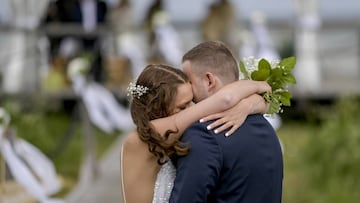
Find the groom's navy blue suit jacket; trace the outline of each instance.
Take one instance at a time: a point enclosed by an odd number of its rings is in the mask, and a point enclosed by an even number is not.
[[[232,203],[280,203],[282,194],[283,166],[282,152],[278,138],[273,128],[261,114],[250,115],[239,129],[233,135],[226,137],[222,134],[215,134],[211,131],[207,130],[206,127],[209,123],[195,123],[188,128],[183,135],[182,141],[189,143],[191,147],[190,152],[187,156],[179,157],[174,161],[177,168],[177,173],[173,190],[169,202],[176,203],[207,202]]]

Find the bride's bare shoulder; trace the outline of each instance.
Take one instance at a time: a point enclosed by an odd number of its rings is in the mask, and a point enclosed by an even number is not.
[[[134,150],[138,148],[147,145],[142,141],[141,141],[136,131],[132,131],[128,133],[124,139],[123,143],[124,149],[125,150],[130,150],[134,149]]]
[[[131,144],[135,143],[139,140],[138,135],[136,131],[132,131],[128,133],[124,139],[124,144]]]

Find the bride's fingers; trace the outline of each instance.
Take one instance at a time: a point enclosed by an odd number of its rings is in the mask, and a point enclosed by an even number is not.
[[[240,126],[241,125],[236,124],[234,125],[233,125],[231,129],[225,133],[225,137],[226,135],[227,137],[233,134]]]
[[[213,122],[207,126],[207,129],[210,130],[216,128],[221,125],[222,125],[226,122],[227,122],[224,118],[220,118],[222,119],[219,119]]]
[[[267,92],[271,93],[271,89],[272,91],[271,87],[267,82],[263,81],[259,81],[260,85],[261,88],[259,88],[263,91],[261,93]]]
[[[225,136],[229,136],[233,134],[244,122],[245,121],[245,117],[242,118],[236,121],[229,131],[225,133]]]
[[[217,114],[212,114],[203,118],[200,119],[200,122],[206,122],[208,121],[217,119],[223,117],[223,113],[215,113]]]
[[[214,131],[216,134],[220,133],[229,128],[235,125],[234,124],[232,121],[228,121],[230,122],[227,122],[222,125],[214,130]]]

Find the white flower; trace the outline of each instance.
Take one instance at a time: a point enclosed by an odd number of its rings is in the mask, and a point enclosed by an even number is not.
[[[67,74],[68,74],[69,78],[73,79],[74,78],[77,76],[85,73],[89,70],[90,66],[90,62],[84,58],[80,57],[76,58],[75,58],[69,62]]]
[[[0,126],[5,126],[5,127],[9,125],[10,121],[10,116],[5,109],[0,107]]]
[[[254,56],[250,56],[250,57],[243,58],[243,60],[242,61],[248,74],[251,80],[251,73],[258,70],[258,65],[261,58],[255,58]],[[276,68],[280,68],[279,65],[280,60],[269,60],[267,59],[272,69]],[[245,79],[247,79],[244,74],[240,71],[239,78],[240,80]],[[282,66],[281,68],[283,68]]]
[[[131,96],[130,95],[139,99],[140,99],[141,96],[146,93],[149,88],[141,85],[137,85],[134,83],[130,82],[128,87],[127,90],[127,96]]]
[[[253,56],[248,57],[243,59],[243,63],[248,74],[251,75],[251,73],[257,70],[258,70],[258,65],[259,59],[257,59]],[[241,72],[240,71],[239,78],[240,79],[246,79],[245,75]]]

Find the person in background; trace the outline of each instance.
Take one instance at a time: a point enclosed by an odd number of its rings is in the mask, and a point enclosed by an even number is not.
[[[228,0],[216,0],[209,6],[207,15],[201,22],[200,26],[201,28],[201,34],[203,41],[211,41],[218,40],[223,42],[230,46],[230,49],[237,52],[239,44],[239,37],[240,33],[238,32],[239,24],[237,18],[238,17],[235,12],[232,3]]]
[[[48,13],[44,20],[44,24],[57,23],[74,23],[79,25],[85,32],[81,34],[71,35],[52,35],[52,33],[48,34],[48,37],[50,41],[51,60],[56,57],[64,39],[71,37],[77,40],[82,44],[83,52],[91,53],[93,60],[90,73],[93,79],[98,82],[102,82],[104,79],[104,74],[102,69],[103,59],[100,48],[101,37],[99,35],[87,34],[95,30],[99,24],[106,23],[106,18],[108,10],[107,4],[103,1],[99,0],[56,0],[58,1],[51,2],[48,7]]]

